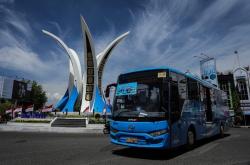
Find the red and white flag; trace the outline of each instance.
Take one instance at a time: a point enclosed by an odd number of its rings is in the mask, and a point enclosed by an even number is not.
[[[9,109],[5,111],[5,114],[11,114],[12,113],[12,109]]]
[[[32,112],[34,110],[34,106],[32,105],[28,106],[25,110],[25,112]]]
[[[45,112],[51,112],[53,108],[53,107],[52,103],[51,105],[47,106],[46,106],[40,111]]]
[[[90,112],[89,106],[85,108],[83,112],[83,113],[87,113]]]
[[[22,112],[22,107],[16,107],[16,110],[15,108],[14,113]]]

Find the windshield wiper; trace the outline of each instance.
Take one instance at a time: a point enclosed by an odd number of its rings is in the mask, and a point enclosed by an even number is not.
[[[127,109],[120,109],[122,110],[118,110],[115,115],[115,117],[116,117],[125,112],[135,112]]]
[[[165,107],[161,106],[161,108],[164,112],[168,112],[168,111]]]
[[[141,112],[139,112],[139,117],[146,117],[144,118],[148,117],[148,114]]]

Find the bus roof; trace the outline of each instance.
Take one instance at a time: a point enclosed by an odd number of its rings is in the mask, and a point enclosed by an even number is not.
[[[174,68],[172,68],[167,66],[165,67],[149,68],[145,68],[134,70],[127,72],[121,74],[125,74],[139,72],[145,71],[156,70],[168,70],[176,73],[179,74],[183,75],[187,77],[195,80],[199,82],[203,85],[207,87],[212,88],[219,90],[219,88],[208,82],[203,80],[199,77],[196,75],[189,72],[185,73],[181,71]]]

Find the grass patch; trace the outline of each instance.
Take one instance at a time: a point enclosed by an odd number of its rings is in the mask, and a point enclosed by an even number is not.
[[[52,120],[48,120],[34,119],[17,119],[12,122],[21,123],[50,123],[51,121]]]
[[[59,117],[68,118],[83,118],[83,116],[81,115],[64,115]]]
[[[89,124],[105,124],[105,121],[102,119],[97,119],[93,117],[94,118],[89,118]]]

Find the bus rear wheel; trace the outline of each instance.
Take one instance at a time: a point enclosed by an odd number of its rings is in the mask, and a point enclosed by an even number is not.
[[[195,140],[195,136],[194,131],[190,130],[188,130],[187,137],[187,141],[186,148],[189,150],[194,148]]]
[[[222,139],[224,136],[224,126],[222,125],[220,125],[220,134],[219,134]]]

